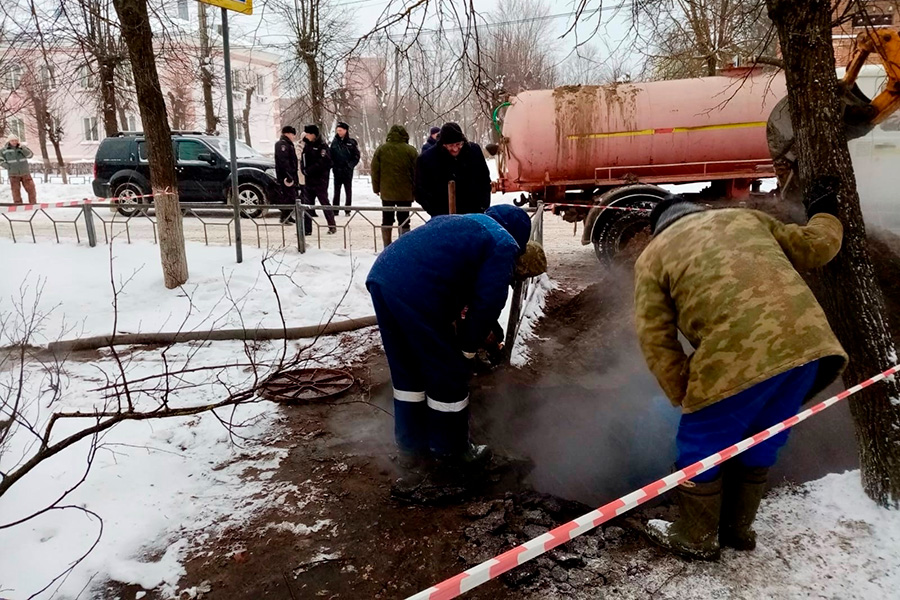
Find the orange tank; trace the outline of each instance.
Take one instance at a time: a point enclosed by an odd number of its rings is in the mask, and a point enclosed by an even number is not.
[[[649,183],[680,183],[727,179],[748,181],[774,175],[766,139],[766,121],[774,105],[786,94],[783,75],[737,70],[726,75],[705,78],[597,86],[575,86],[522,92],[512,99],[503,119],[499,191],[539,191],[552,185],[559,189],[585,189],[615,186],[637,180]]]

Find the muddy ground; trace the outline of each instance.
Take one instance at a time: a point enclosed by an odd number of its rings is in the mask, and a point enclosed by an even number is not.
[[[274,408],[282,413],[287,434],[281,443],[291,451],[275,477],[296,484],[298,492],[273,500],[271,510],[224,536],[188,562],[182,586],[191,590],[182,597],[234,600],[268,598],[405,598],[527,539],[667,473],[674,459],[673,439],[679,413],[667,402],[640,357],[632,325],[630,265],[601,269],[589,248],[581,248],[575,237],[557,245],[548,239],[551,276],[561,285],[550,298],[529,365],[522,370],[504,369],[476,378],[472,385],[473,439],[491,444],[498,454],[519,459],[516,467],[495,470],[486,488],[475,498],[454,506],[426,507],[403,505],[389,498],[390,485],[398,473],[393,442],[389,375],[381,352],[374,351],[353,368],[358,383],[349,394],[332,404]],[[671,508],[664,502],[640,510],[466,595],[473,599],[524,598],[653,598],[661,584],[650,575],[655,561],[670,560],[640,538],[634,524],[651,516],[670,514]],[[773,481],[804,481],[858,466],[847,405],[839,405],[796,429],[775,471]],[[900,238],[888,236],[872,244],[892,310],[900,301]],[[114,586],[109,597],[134,598],[139,588]],[[554,218],[547,214],[548,228],[570,237],[572,225],[553,225]]]

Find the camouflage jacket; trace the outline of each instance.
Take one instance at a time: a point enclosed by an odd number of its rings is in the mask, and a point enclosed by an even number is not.
[[[673,404],[682,406],[685,413],[694,412],[774,376],[820,358],[819,376],[810,396],[827,386],[845,367],[848,358],[828,325],[825,314],[797,271],[822,267],[840,251],[843,232],[840,222],[830,215],[816,214],[806,226],[787,225],[759,211],[740,209],[718,209],[684,216],[659,233],[641,254],[635,266],[635,302],[637,330],[642,351],[652,372]],[[678,337],[679,329],[695,349],[691,356],[685,355]]]

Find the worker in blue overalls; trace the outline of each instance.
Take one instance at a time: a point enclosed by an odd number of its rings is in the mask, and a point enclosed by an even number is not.
[[[519,257],[524,253],[530,234],[531,222],[525,210],[508,205],[497,205],[480,214],[438,216],[399,239],[382,253],[370,271],[366,284],[371,295],[392,379],[396,441],[403,457],[459,466],[482,465],[491,458],[487,446],[473,444],[469,438],[469,404],[468,385],[475,353],[490,333],[504,307]]]

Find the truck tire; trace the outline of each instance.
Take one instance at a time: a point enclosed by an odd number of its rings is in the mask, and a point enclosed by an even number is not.
[[[634,184],[615,188],[604,193],[597,201],[597,205],[593,210],[599,210],[592,227],[591,238],[596,256],[601,263],[608,264],[631,242],[644,233],[649,234],[649,211],[662,199],[669,195],[667,191],[657,186],[645,184]],[[602,207],[614,207],[637,210],[602,209]]]

